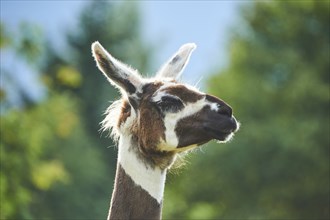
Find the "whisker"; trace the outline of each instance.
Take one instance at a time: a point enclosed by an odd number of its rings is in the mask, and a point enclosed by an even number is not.
[[[203,77],[204,76],[200,76],[196,83],[194,85],[195,88],[200,89],[200,86],[198,84],[202,81]]]

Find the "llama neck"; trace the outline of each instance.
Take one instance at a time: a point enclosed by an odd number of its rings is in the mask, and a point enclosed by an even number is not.
[[[166,170],[162,170],[157,167],[152,167],[142,161],[136,153],[132,145],[131,138],[121,137],[119,143],[118,159],[115,183],[108,219],[161,219],[161,214],[162,202],[166,176]]]

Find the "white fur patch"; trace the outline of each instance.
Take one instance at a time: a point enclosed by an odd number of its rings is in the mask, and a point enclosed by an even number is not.
[[[166,96],[175,97],[178,99],[180,98],[177,97],[167,93],[164,91],[158,91],[160,92],[156,92],[158,93],[152,97],[152,101],[155,102],[159,102],[162,98],[162,97]]]
[[[211,109],[212,110],[218,112],[220,107],[218,103],[211,103],[209,104]]]
[[[118,162],[119,162],[125,171],[132,179],[136,184],[140,186],[150,194],[154,198],[160,203],[162,202],[165,184],[166,176],[166,170],[162,171],[161,169],[157,167],[153,168],[149,167],[138,159],[134,152],[129,149],[131,145],[131,140],[130,136],[121,136],[119,142]]]

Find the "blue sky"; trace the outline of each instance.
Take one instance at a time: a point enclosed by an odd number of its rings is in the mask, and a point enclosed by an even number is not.
[[[193,42],[197,44],[197,48],[194,52],[183,76],[185,80],[194,83],[202,78],[204,74],[223,66],[227,60],[227,51],[229,32],[230,29],[237,19],[239,6],[241,2],[237,1],[159,1],[145,1],[140,5],[144,16],[143,23],[145,38],[152,42],[160,43],[159,51],[157,51],[155,68],[164,61],[183,44],[189,42]]]
[[[204,74],[214,71],[224,66],[228,60],[228,46],[230,29],[237,22],[240,6],[244,2],[230,0],[228,1],[140,1],[139,6],[142,16],[142,34],[144,41],[156,47],[157,51],[154,52],[153,63],[151,71],[157,71],[158,67],[164,62],[183,44],[189,42],[196,42],[197,48],[190,59],[190,63],[187,67],[183,75],[183,79],[189,83],[195,84],[200,80],[202,85],[206,77]],[[31,22],[38,25],[42,28],[44,33],[56,47],[60,48],[65,45],[65,33],[76,24],[79,13],[89,1],[37,1],[1,0],[1,20],[10,31],[16,31],[22,21]],[[0,65],[6,65],[3,58]],[[27,74],[28,77],[34,74]]]

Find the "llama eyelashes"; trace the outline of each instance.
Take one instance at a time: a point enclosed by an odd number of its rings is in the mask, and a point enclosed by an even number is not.
[[[164,112],[168,112],[173,113],[177,112],[183,109],[184,107],[184,105],[181,99],[177,97],[169,95],[168,95],[161,97],[159,100],[155,101],[156,105]]]

